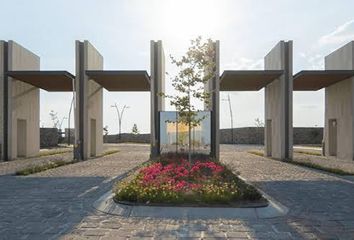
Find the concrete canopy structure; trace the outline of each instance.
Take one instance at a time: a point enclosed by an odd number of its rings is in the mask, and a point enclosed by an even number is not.
[[[110,91],[150,91],[150,77],[146,71],[102,71],[92,70],[90,71],[86,71],[86,73],[89,77],[95,81],[107,90]]]
[[[103,70],[103,57],[86,39],[84,42],[76,41],[76,69],[75,88],[76,96],[75,119],[75,133],[74,158],[80,160],[84,160],[101,154],[103,149],[103,88],[97,83],[91,80],[85,71],[90,70]]]
[[[14,79],[27,83],[41,89],[51,92],[73,92],[73,81],[75,77],[70,73],[66,71],[8,71],[7,74]]]
[[[316,91],[325,87],[325,104],[324,149],[325,155],[337,157],[341,159],[354,160],[354,86],[353,82],[354,78],[354,40],[325,57],[325,70],[305,71],[301,71],[294,76],[294,91]]]
[[[82,42],[76,41],[76,59],[77,63],[76,74],[76,93],[77,99],[76,103],[77,107],[76,112],[76,136],[77,141],[75,154],[77,159],[84,160],[90,157],[99,155],[102,151],[103,140],[102,107],[102,89],[104,88],[110,91],[151,91],[151,156],[155,157],[159,155],[159,111],[164,111],[164,102],[162,97],[158,94],[164,91],[164,81],[165,77],[164,62],[164,54],[161,41],[151,41],[151,77],[144,71],[103,70],[103,58],[95,48],[87,41]]]
[[[75,157],[82,160],[101,154],[103,147],[103,87],[109,91],[150,91],[151,103],[151,157],[156,157],[160,155],[161,122],[160,115],[165,109],[164,99],[161,95],[165,90],[165,57],[162,41],[151,41],[150,77],[146,70],[103,70],[103,56],[87,41],[76,41],[76,76],[66,71],[41,71],[39,57],[13,41],[0,41],[0,133],[1,159],[10,160],[19,157],[34,156],[39,150],[39,89],[50,91],[75,91]],[[280,41],[265,57],[265,70],[227,70],[220,76],[220,64],[219,41],[214,42],[215,55],[213,60],[215,64],[215,75],[204,87],[210,94],[210,105],[204,107],[210,114],[210,155],[215,158],[219,158],[219,117],[220,91],[256,91],[265,88],[265,155],[275,158],[285,160],[292,158],[292,91],[314,91],[325,88],[325,119],[324,138],[326,155],[354,161],[354,40],[325,57],[325,70],[301,71],[293,76],[292,69],[292,42]]]
[[[226,71],[221,75],[220,91],[257,91],[265,87],[265,155],[275,158],[285,160],[292,158],[292,71],[292,42],[281,41],[265,56],[265,70],[261,71]]]
[[[316,91],[334,84],[341,81],[349,78],[354,76],[354,70],[314,70],[310,71],[301,71],[294,75],[293,80],[293,85],[294,91]]]
[[[13,41],[0,41],[0,85],[1,105],[0,109],[1,123],[0,139],[1,147],[1,159],[6,161],[14,159],[18,157],[27,157],[36,155],[39,151],[39,89],[43,89],[49,91],[73,91],[73,82],[74,76],[65,71],[40,71],[40,61],[38,56]]]
[[[236,71],[224,71],[220,78],[220,91],[257,91],[265,87],[277,78],[278,78],[283,74],[283,70],[255,70],[249,71],[240,70]]]
[[[293,72],[292,41],[284,42],[286,41],[280,41],[265,57],[265,70],[283,70],[283,74],[265,87],[265,155],[268,156],[279,159],[284,160],[292,159],[293,145],[292,116]]]
[[[354,79],[353,74],[346,79],[333,84],[325,88],[325,125],[324,132],[325,154],[331,156],[337,156],[338,158],[354,160],[354,85],[353,81]],[[354,40],[325,57],[325,70],[354,70]]]

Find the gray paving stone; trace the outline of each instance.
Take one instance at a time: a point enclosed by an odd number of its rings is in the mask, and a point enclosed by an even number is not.
[[[281,162],[267,159],[246,153],[243,147],[237,146],[222,146],[221,160],[244,177],[273,198],[289,208],[289,213],[284,217],[268,219],[249,220],[233,219],[194,220],[188,219],[157,219],[149,217],[142,218],[111,216],[94,211],[91,204],[111,188],[115,177],[131,169],[146,160],[149,154],[149,145],[120,144],[116,147],[121,151],[116,154],[50,170],[26,177],[0,176],[0,239],[135,239],[247,239],[353,239],[354,233],[354,178],[344,178]],[[0,163],[0,171],[6,172],[9,168]]]

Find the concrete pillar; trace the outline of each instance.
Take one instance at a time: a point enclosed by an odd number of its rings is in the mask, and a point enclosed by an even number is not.
[[[292,41],[284,42],[286,41],[280,41],[265,57],[265,70],[283,70],[284,72],[280,77],[265,87],[265,155],[276,159],[287,160],[292,159],[293,141],[292,134],[292,99],[293,85],[292,78],[293,74],[292,63]]]
[[[210,101],[209,106],[205,106],[205,110],[211,111],[211,127],[210,132],[211,130],[211,144],[210,155],[214,158],[219,159],[220,151],[220,138],[219,129],[220,113],[219,111],[220,101],[220,52],[219,50],[220,46],[219,40],[214,42],[215,55],[214,59],[215,63],[214,68],[215,76],[205,86],[205,91],[210,92]]]
[[[159,94],[165,92],[165,59],[164,50],[162,45],[162,41],[150,41],[150,47],[151,61],[150,65],[151,79],[150,85],[151,89],[150,91],[151,95],[151,156],[152,158],[156,157],[160,155],[160,132],[159,111],[165,111],[165,99]]]
[[[90,80],[86,73],[86,70],[103,70],[103,58],[100,54],[86,39],[84,42],[76,41],[76,67],[75,90],[76,95],[75,118],[75,158],[79,160],[83,160],[100,155],[103,149],[103,88],[98,84],[92,80]]]
[[[1,160],[11,160],[20,157],[27,157],[36,155],[39,151],[39,93],[39,89],[29,84],[11,78],[6,75],[6,71],[27,70],[39,70],[40,66],[40,61],[39,57],[20,45],[13,41],[0,41],[0,90],[0,94],[1,98],[0,103],[0,113],[1,117],[0,124]]]
[[[326,156],[336,156],[341,159],[354,160],[354,120],[353,116],[354,110],[354,85],[353,83],[354,77],[344,80],[325,88],[325,126],[324,130],[325,152]],[[354,70],[354,40],[325,57],[325,70]]]

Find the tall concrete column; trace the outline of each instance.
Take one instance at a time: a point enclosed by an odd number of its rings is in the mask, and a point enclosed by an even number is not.
[[[353,118],[354,110],[354,78],[352,77],[325,88],[325,126],[324,130],[325,152],[326,156],[336,156],[341,159],[354,160],[354,116]],[[354,40],[325,57],[325,70],[354,70]]]
[[[205,109],[211,111],[211,144],[210,155],[214,158],[219,159],[220,149],[220,137],[219,130],[220,112],[219,113],[220,100],[220,53],[219,51],[220,45],[219,41],[215,41],[214,44],[215,53],[214,60],[214,72],[215,76],[205,85],[205,91],[210,92],[210,101],[209,106],[205,106]]]
[[[152,158],[156,157],[160,155],[160,132],[159,111],[165,111],[165,99],[159,94],[165,92],[165,57],[163,48],[162,41],[151,41],[150,46],[151,62],[150,64],[151,80],[150,84],[151,88],[150,92],[151,94],[151,156]]]
[[[8,103],[7,103],[9,98],[7,92],[8,94],[8,79],[5,74],[8,69],[8,46],[6,41],[0,41],[0,97],[0,152],[0,160],[5,160],[5,161],[9,160],[9,156],[8,151],[9,147],[8,138],[8,127],[7,123],[11,121],[8,120],[9,113],[8,115]]]
[[[1,124],[0,139],[2,147],[1,152],[1,158],[4,160],[11,160],[20,157],[27,157],[36,155],[39,151],[39,89],[31,85],[11,78],[6,75],[6,71],[27,70],[39,70],[40,66],[40,61],[39,57],[20,45],[13,41],[0,41],[0,53],[1,51],[0,66],[1,104],[0,112],[1,118]]]
[[[293,74],[292,59],[292,41],[284,42],[286,41],[280,41],[265,57],[265,70],[283,70],[284,72],[280,77],[265,87],[265,155],[276,159],[287,160],[292,159],[293,145],[292,108],[292,101],[293,83],[292,78]]]
[[[103,58],[100,54],[86,39],[84,42],[76,41],[76,68],[75,91],[76,98],[75,115],[75,158],[79,160],[85,160],[90,157],[94,157],[102,153],[103,147],[103,90],[101,86],[92,80],[90,80],[86,73],[86,70],[103,70]]]

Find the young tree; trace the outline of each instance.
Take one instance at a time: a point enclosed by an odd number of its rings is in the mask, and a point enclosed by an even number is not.
[[[135,122],[132,128],[132,133],[135,134],[139,134],[139,131],[137,127],[137,123],[136,125]]]
[[[108,129],[108,125],[107,125],[103,127],[103,131],[105,136],[107,136],[109,132]]]
[[[178,72],[172,79],[172,85],[179,94],[173,95],[167,95],[163,93],[161,95],[169,99],[171,105],[175,107],[179,115],[178,122],[188,126],[188,158],[191,163],[191,149],[192,145],[191,134],[192,128],[198,126],[205,117],[198,117],[199,110],[196,109],[191,102],[192,98],[203,103],[207,106],[210,102],[210,96],[209,92],[206,92],[204,88],[205,84],[215,76],[215,63],[214,59],[215,55],[215,49],[212,40],[202,41],[202,37],[199,37],[191,41],[191,45],[188,49],[185,55],[178,59],[171,56],[171,62],[178,68]]]
[[[53,111],[52,109],[49,114],[51,118],[53,124],[53,128],[58,128],[60,124],[59,118],[58,117],[58,113]]]
[[[256,117],[255,122],[256,127],[264,127],[264,123],[261,119],[257,118]]]

